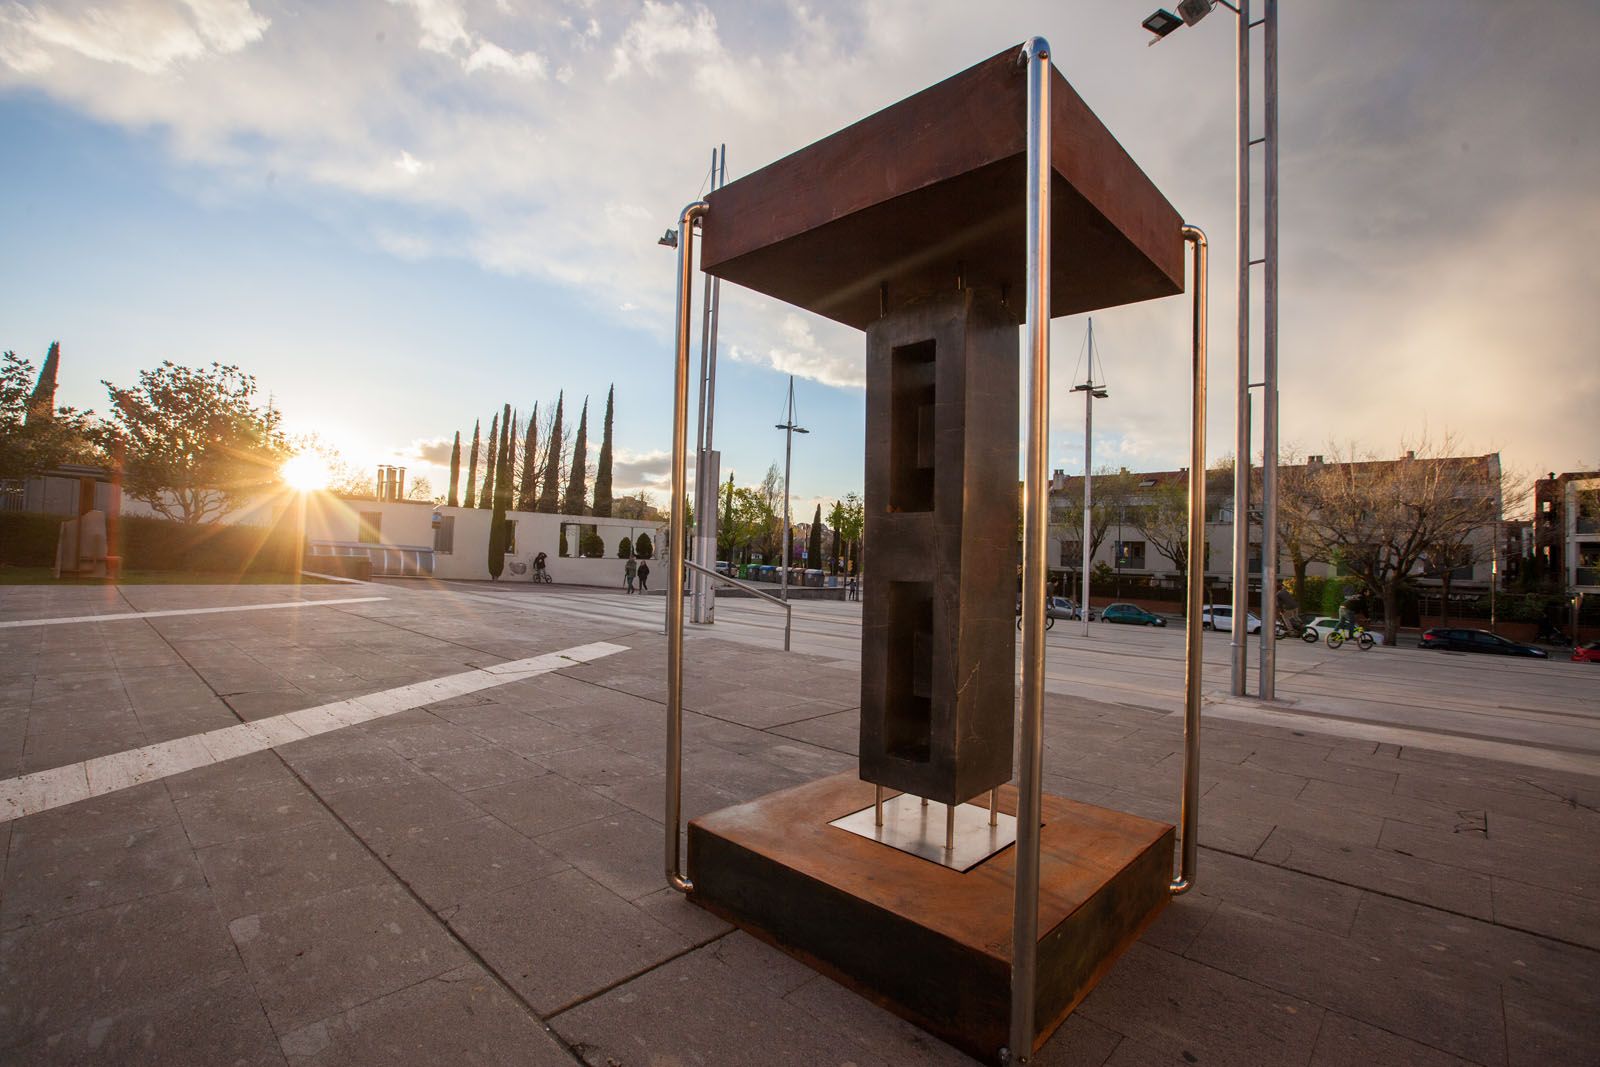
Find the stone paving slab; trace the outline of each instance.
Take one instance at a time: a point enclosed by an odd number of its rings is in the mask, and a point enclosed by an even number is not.
[[[411,583],[383,586],[384,602],[0,631],[0,776],[11,776],[604,639],[627,651],[80,801],[0,825],[0,1063],[486,1064],[958,1064],[966,1057],[698,909],[665,886],[662,870],[664,648],[658,626],[548,612]],[[1383,1067],[1600,1063],[1600,778],[1256,723],[1214,718],[1204,729],[1199,884],[1171,906],[1040,1054],[1040,1067],[1211,1063]],[[693,633],[686,698],[684,809],[690,817],[853,766],[858,674],[837,660],[733,645]],[[1168,710],[1051,695],[1046,702],[1046,789],[1169,822],[1175,818],[1182,728]],[[313,589],[10,587],[0,590],[0,620],[295,600]]]

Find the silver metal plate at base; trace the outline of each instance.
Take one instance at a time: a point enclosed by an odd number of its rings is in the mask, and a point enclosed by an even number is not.
[[[1014,842],[1016,837],[1016,820],[1013,816],[998,812],[996,825],[990,826],[988,807],[969,803],[958,804],[955,810],[953,848],[946,850],[946,804],[929,801],[925,807],[920,797],[903,793],[883,801],[883,826],[876,825],[874,805],[832,821],[829,825],[962,872],[969,870]]]

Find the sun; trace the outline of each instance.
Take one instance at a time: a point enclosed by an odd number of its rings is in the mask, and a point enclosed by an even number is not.
[[[302,492],[311,492],[326,488],[331,479],[331,473],[324,461],[314,453],[307,452],[296,455],[288,460],[280,470],[281,477],[290,488]]]

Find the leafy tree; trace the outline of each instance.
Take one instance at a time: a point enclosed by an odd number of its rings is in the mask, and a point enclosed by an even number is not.
[[[494,505],[494,495],[498,464],[500,432],[499,427],[499,417],[498,413],[492,417],[490,433],[486,445],[486,454],[484,476],[480,491],[478,505],[479,509],[491,509]]]
[[[843,508],[842,504],[836,499],[827,517],[827,523],[830,533],[830,548],[828,562],[829,573],[838,574],[840,554],[842,548],[839,526],[842,518]]]
[[[813,568],[819,568],[823,565],[822,554],[822,537],[823,529],[820,502],[816,507],[809,534],[807,548],[807,566]]]
[[[839,510],[837,529],[845,545],[849,546],[849,553],[854,573],[859,573],[861,560],[860,551],[860,540],[864,531],[864,504],[860,495],[852,491],[847,494]]]
[[[586,462],[587,432],[587,397],[581,409],[580,421],[569,474],[569,478],[562,506],[563,513],[571,515],[581,515],[585,513],[586,481],[587,477]]]
[[[8,350],[0,356],[0,476],[21,477],[65,463],[100,464],[106,460],[96,443],[96,428],[92,412],[79,412],[69,407],[53,409],[53,376],[40,372],[36,385],[32,364]],[[47,362],[58,355],[58,345],[52,344]]]
[[[617,553],[617,557],[623,559],[632,558],[635,553],[634,545],[629,536],[625,535],[619,541]]]
[[[1106,468],[1095,473],[1091,485],[1090,524],[1090,552],[1091,560],[1100,547],[1109,529],[1121,516],[1125,516],[1129,504],[1137,498],[1139,476],[1124,469],[1114,470]],[[1083,486],[1081,478],[1068,479],[1065,490],[1054,499],[1059,502],[1052,506],[1051,523],[1060,539],[1081,544],[1083,537]]]
[[[455,507],[459,505],[459,488],[461,460],[461,445],[460,432],[456,430],[450,460],[450,478],[447,502],[448,506]]]
[[[603,558],[605,554],[605,548],[603,540],[594,527],[580,527],[579,546],[580,555],[585,558]]]
[[[603,434],[595,482],[593,512],[597,516],[611,516],[613,507],[612,491],[613,479],[613,436],[614,384],[608,391],[603,428]]]
[[[635,556],[640,559],[648,559],[653,558],[654,549],[653,541],[647,532],[641,532],[637,537],[635,543]]]
[[[488,542],[488,567],[492,578],[497,580],[503,571],[507,542],[506,516],[511,496],[510,478],[511,448],[511,407],[506,403],[498,443],[492,426],[490,439],[494,458],[494,492],[491,502],[492,512]]]
[[[475,420],[473,435],[470,450],[469,472],[466,484],[463,505],[470,508],[475,506],[474,488],[480,453],[480,420]]]
[[[537,446],[538,406],[536,402],[527,427],[523,448],[521,480],[517,498],[516,510],[523,512],[531,512],[534,508],[538,470]]]
[[[541,477],[537,511],[555,514],[558,510],[558,493],[560,486],[560,464],[563,447],[562,429],[564,392],[559,394],[546,450],[545,465]]]
[[[157,369],[140,371],[138,384],[124,389],[106,381],[114,421],[105,430],[106,440],[122,450],[125,457],[124,491],[166,517],[191,524],[219,520],[278,483],[279,468],[292,452],[280,428],[281,414],[269,403],[265,408],[255,405],[256,380],[235,366],[216,363],[200,370],[164,361]]]

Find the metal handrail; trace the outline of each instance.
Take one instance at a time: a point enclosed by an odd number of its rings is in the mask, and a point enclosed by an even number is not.
[[[689,346],[690,324],[687,306],[692,294],[694,229],[709,209],[707,202],[699,199],[685,206],[679,216],[675,340],[675,371],[669,542],[687,562],[685,506]],[[665,806],[665,870],[670,886],[684,893],[693,892],[693,882],[682,873],[679,848],[681,800],[684,585],[685,567],[669,567],[667,617],[668,671]]]
[[[684,560],[685,565],[692,570],[706,575],[715,580],[719,580],[763,599],[779,605],[785,612],[784,651],[791,651],[792,602],[788,600],[757,588],[750,584],[723,574],[691,560]]]
[[[1202,681],[1202,633],[1203,569],[1192,565],[1188,568],[1186,600],[1184,749],[1180,808],[1181,856],[1178,876],[1169,882],[1169,892],[1176,897],[1193,887],[1197,855]],[[1192,246],[1194,275],[1191,455],[1188,500],[1189,545],[1204,545],[1206,497],[1205,467],[1207,367],[1207,298],[1208,242],[1203,230],[1187,224],[1182,229],[1184,240]],[[1196,552],[1191,546],[1191,561]]]

